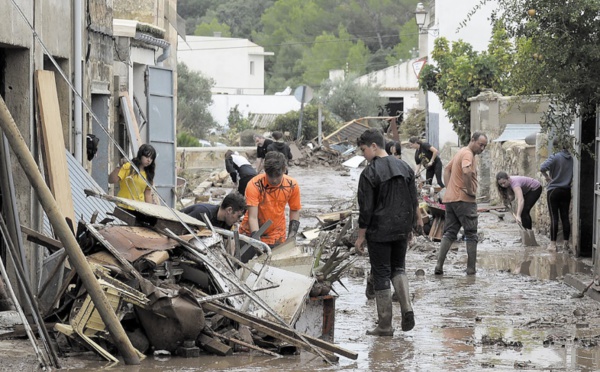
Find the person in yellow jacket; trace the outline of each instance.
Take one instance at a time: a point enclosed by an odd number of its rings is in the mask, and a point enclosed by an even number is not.
[[[125,162],[122,158],[119,164],[109,175],[108,182],[112,184],[119,183],[119,189],[117,197],[125,198],[137,201],[141,201],[149,203],[154,203],[151,189],[148,184],[153,185],[153,181],[155,174],[156,159],[157,153],[153,146],[148,144],[144,144],[139,149],[136,157],[132,159],[132,163],[139,169],[140,173],[147,181],[147,182],[135,171],[130,162]]]

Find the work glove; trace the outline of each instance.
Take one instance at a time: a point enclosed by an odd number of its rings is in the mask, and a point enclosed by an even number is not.
[[[295,239],[299,229],[300,223],[298,220],[290,220],[288,230],[288,236],[287,240]]]

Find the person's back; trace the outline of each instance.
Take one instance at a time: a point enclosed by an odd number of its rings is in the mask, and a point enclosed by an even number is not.
[[[547,186],[547,190],[549,191],[556,188],[570,188],[573,176],[573,158],[566,148],[552,155],[545,161],[542,164],[540,169],[542,172],[549,171],[551,175],[551,179]]]
[[[182,209],[181,212],[186,214],[200,221],[204,222],[201,214],[206,214],[207,217],[211,222],[214,226],[223,228],[222,224],[217,220],[219,205],[207,203],[199,203],[197,204],[191,205]]]
[[[273,132],[272,135],[274,142],[267,146],[267,152],[272,151],[276,151],[281,153],[285,156],[288,161],[292,159],[293,156],[289,147],[283,140],[283,134],[280,132]]]
[[[391,241],[406,237],[413,227],[415,208],[412,201],[417,199],[414,172],[408,164],[402,160],[391,156],[375,157],[360,176],[369,182],[362,184],[373,189],[377,196],[376,203],[371,209],[367,205],[363,210],[372,210],[372,215],[364,213],[359,216],[370,221],[367,233],[367,240],[374,241]],[[358,194],[364,204],[369,202],[369,189],[360,189]]]

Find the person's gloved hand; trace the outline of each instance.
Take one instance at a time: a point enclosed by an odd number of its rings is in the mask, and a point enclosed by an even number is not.
[[[292,240],[290,239],[295,239],[299,229],[300,223],[298,220],[290,220],[288,230],[288,236],[287,241]]]

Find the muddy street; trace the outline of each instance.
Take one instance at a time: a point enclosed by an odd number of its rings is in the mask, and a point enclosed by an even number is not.
[[[480,213],[480,239],[477,276],[465,276],[466,254],[464,243],[455,243],[447,258],[444,277],[434,276],[435,252],[439,244],[420,237],[413,242],[407,255],[407,270],[417,325],[412,331],[404,333],[400,330],[400,306],[395,302],[393,324],[397,330],[393,337],[375,337],[365,335],[365,331],[373,327],[376,317],[375,300],[368,300],[364,295],[369,258],[359,256],[352,271],[342,280],[347,290],[337,283],[333,287],[339,295],[336,302],[335,344],[359,354],[357,361],[341,357],[337,364],[329,366],[319,357],[307,352],[278,358],[255,353],[238,353],[229,357],[206,356],[188,359],[166,356],[149,356],[138,366],[108,365],[95,354],[86,353],[62,359],[63,368],[75,371],[113,370],[126,371],[294,371],[316,370],[375,371],[479,371],[484,369],[499,370],[564,370],[591,371],[600,369],[600,304],[588,297],[572,298],[579,292],[561,281],[565,275],[585,271],[588,266],[564,253],[551,253],[546,249],[547,237],[536,236],[541,247],[522,248],[517,225],[509,219],[501,220],[491,213]],[[303,208],[300,231],[317,226],[315,215],[347,208],[355,193],[361,168],[351,170],[324,168],[303,169],[295,167],[289,171],[301,184]],[[1,353],[8,357],[0,365],[0,370],[13,370],[22,354],[10,349],[28,350],[31,346],[25,338],[12,343],[0,342]],[[24,370],[35,370],[35,359],[28,361]],[[10,362],[13,355],[16,363]]]

